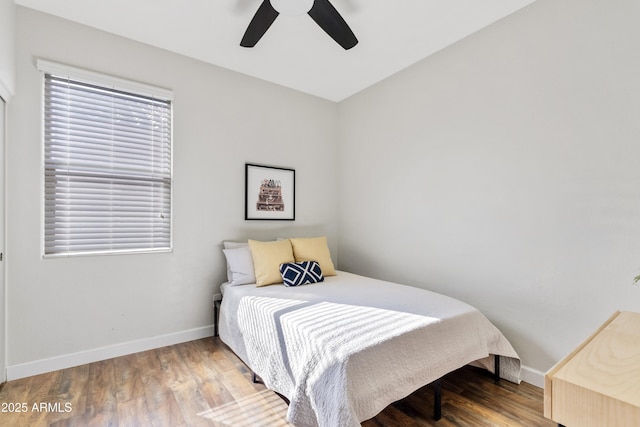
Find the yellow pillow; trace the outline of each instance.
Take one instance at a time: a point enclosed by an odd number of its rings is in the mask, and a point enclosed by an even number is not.
[[[319,264],[324,276],[332,276],[336,275],[335,267],[332,261],[326,237],[318,237],[316,238],[291,238],[290,240],[296,262],[309,261],[317,261]]]
[[[283,282],[279,268],[281,264],[295,262],[290,241],[288,239],[275,241],[263,242],[252,240],[248,241],[253,260],[257,286],[264,286]]]

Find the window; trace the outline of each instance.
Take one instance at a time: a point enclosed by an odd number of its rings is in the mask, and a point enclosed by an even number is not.
[[[172,133],[172,95],[168,91],[39,60],[38,67],[44,75],[44,256],[79,254],[166,251],[171,249]]]

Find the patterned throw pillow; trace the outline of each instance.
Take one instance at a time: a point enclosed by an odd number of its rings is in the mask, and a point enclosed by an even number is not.
[[[318,262],[314,261],[302,261],[304,262],[292,263],[284,263],[280,265],[280,272],[285,286],[297,286],[325,281]]]

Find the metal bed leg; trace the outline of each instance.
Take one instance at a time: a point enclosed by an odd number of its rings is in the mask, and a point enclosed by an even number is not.
[[[213,305],[214,305],[214,337],[218,337],[218,330],[219,310],[219,302],[216,300]]]
[[[494,362],[495,360],[494,367],[494,380],[496,383],[500,381],[500,356],[498,355],[494,355]]]
[[[260,383],[260,381],[258,381],[258,379],[257,375],[253,372],[252,373],[252,381],[255,385],[256,384]]]
[[[219,320],[221,305],[222,300],[220,299],[218,300],[214,300],[214,337],[217,337],[219,334]]]
[[[434,414],[433,416],[435,421],[441,420],[441,386],[442,380],[438,379],[433,383],[434,395]]]

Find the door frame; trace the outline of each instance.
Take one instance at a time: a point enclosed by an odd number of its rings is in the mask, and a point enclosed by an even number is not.
[[[7,377],[7,299],[5,251],[6,245],[6,198],[5,185],[6,181],[5,177],[6,171],[6,142],[8,133],[7,128],[8,109],[7,108],[8,103],[0,95],[0,384],[6,383]]]

